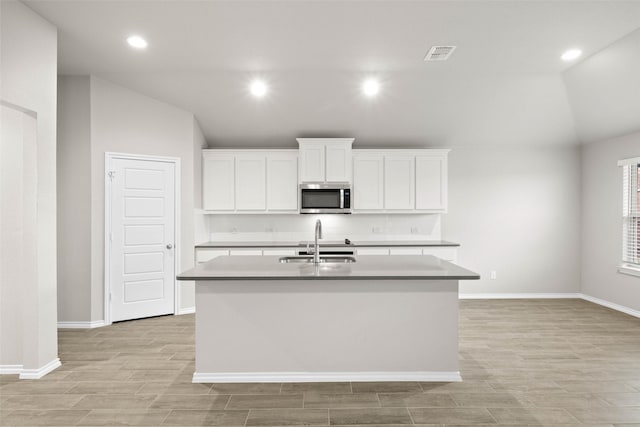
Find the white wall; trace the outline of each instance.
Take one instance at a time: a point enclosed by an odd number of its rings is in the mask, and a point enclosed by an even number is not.
[[[89,76],[60,76],[58,80],[58,119],[57,168],[58,190],[57,194],[58,260],[58,321],[73,321],[91,318],[91,241],[91,179],[90,100]]]
[[[27,229],[23,231],[24,243],[30,264],[29,275],[19,284],[22,288],[22,330],[20,336],[22,343],[22,365],[28,375],[39,376],[45,366],[54,367],[57,361],[56,246],[56,82],[57,60],[57,29],[18,1],[0,1],[0,101],[34,112],[37,118],[37,137],[35,159],[37,170],[35,174],[31,170],[23,178],[25,183],[37,180],[33,203],[37,206],[36,217],[31,219],[25,217],[25,224],[33,220],[37,226],[32,232]],[[16,346],[14,342],[4,343],[4,337],[0,337],[0,346]],[[23,202],[30,203],[29,194],[24,194]],[[16,283],[2,283],[2,286],[16,286]],[[5,311],[3,298],[1,310]],[[0,359],[0,365],[6,363]]]
[[[640,28],[569,69],[563,75],[579,138],[583,142],[596,142],[640,131],[640,70]]]
[[[574,293],[579,291],[580,205],[580,161],[578,148],[493,147],[471,148],[452,148],[449,158],[449,213],[443,216],[443,238],[461,243],[458,258],[459,264],[479,273],[482,280],[461,283],[461,293]],[[497,271],[497,280],[490,280],[490,270]]]
[[[640,157],[640,133],[634,133],[626,136],[590,144],[584,146],[582,152],[582,168],[583,172],[582,193],[582,211],[583,215],[582,230],[583,241],[582,246],[582,293],[640,311],[640,277],[625,275],[617,272],[617,266],[621,263],[622,245],[622,172],[616,161],[626,158]]]
[[[306,215],[290,214],[258,215],[208,215],[210,235],[210,240],[223,241],[291,241],[295,242],[314,239],[315,219],[321,219],[323,227],[323,234],[324,240],[343,240],[347,238],[354,241],[371,240],[405,239],[422,240],[440,240],[440,214],[401,214],[385,215],[381,214],[325,215]],[[417,228],[419,233],[411,234],[411,228]]]

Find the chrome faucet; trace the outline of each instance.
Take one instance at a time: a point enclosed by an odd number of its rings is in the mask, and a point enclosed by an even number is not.
[[[318,239],[322,239],[322,224],[319,218],[316,222],[315,227],[315,233],[314,254],[314,265],[318,265],[320,260],[319,255],[319,246]]]

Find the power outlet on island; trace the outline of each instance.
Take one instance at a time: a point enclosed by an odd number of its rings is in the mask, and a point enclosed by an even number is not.
[[[417,227],[411,227],[410,231],[412,235],[413,234],[419,234],[419,228]]]
[[[492,280],[496,280],[497,278],[497,271],[495,270],[491,270],[490,273],[490,279]]]
[[[376,234],[380,234],[382,231],[383,230],[379,227],[372,227],[372,233]]]

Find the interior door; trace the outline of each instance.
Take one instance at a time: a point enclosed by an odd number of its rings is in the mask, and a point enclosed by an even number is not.
[[[119,321],[174,313],[175,283],[175,220],[176,205],[175,194],[175,164],[171,162],[117,158],[112,158],[110,162],[109,174],[111,181],[110,212],[110,295],[111,321]]]

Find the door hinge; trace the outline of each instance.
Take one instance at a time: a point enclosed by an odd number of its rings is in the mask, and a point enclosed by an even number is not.
[[[111,170],[113,171],[109,171],[107,175],[108,175],[108,176],[112,181],[115,177],[116,173],[116,171]]]
[[[110,242],[113,242],[113,234],[111,231],[109,234],[109,238]]]
[[[112,294],[110,291],[109,296],[109,301],[112,301]]]

